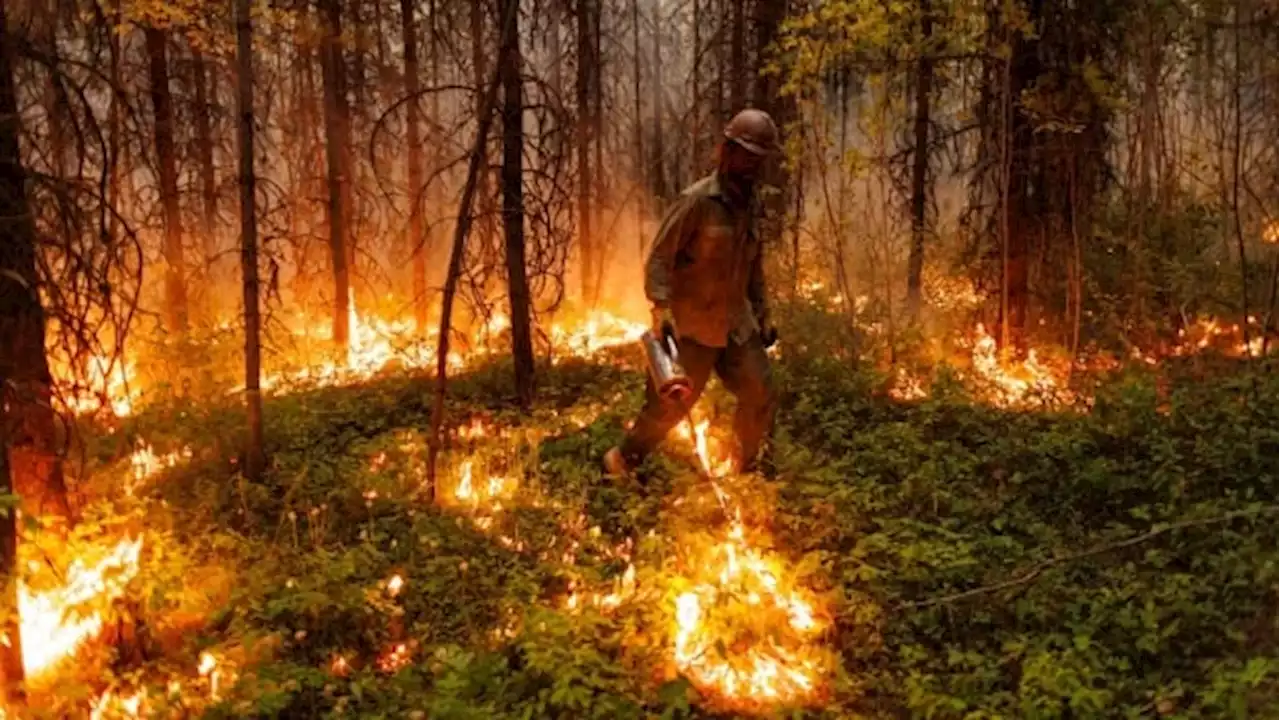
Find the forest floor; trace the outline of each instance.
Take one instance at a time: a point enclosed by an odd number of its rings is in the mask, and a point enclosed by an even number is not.
[[[429,497],[425,464],[432,380],[395,373],[355,385],[272,397],[264,407],[270,468],[261,484],[245,483],[237,471],[242,414],[235,402],[155,404],[107,429],[84,427],[84,519],[68,546],[91,556],[104,537],[138,539],[137,565],[102,609],[104,636],[31,696],[34,717],[120,717],[141,712],[212,717],[675,718],[792,711],[807,717],[1261,717],[1277,713],[1277,374],[1274,356],[1250,361],[1207,355],[1114,372],[1099,382],[1089,408],[1007,409],[983,403],[960,379],[940,377],[921,400],[894,400],[885,375],[785,343],[776,374],[784,392],[776,440],[776,478],[708,478],[687,440],[674,436],[631,484],[602,477],[597,462],[643,399],[637,348],[541,368],[538,402],[531,414],[513,409],[507,363],[486,365],[452,380],[437,496]],[[716,439],[729,433],[732,400],[715,388],[697,409]],[[745,657],[756,665],[727,680]]]

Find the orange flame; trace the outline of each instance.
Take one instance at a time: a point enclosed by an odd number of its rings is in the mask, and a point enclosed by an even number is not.
[[[697,687],[734,709],[751,710],[765,706],[803,702],[813,697],[830,665],[826,655],[812,644],[827,627],[819,618],[816,598],[792,579],[781,559],[761,549],[756,543],[768,543],[767,533],[758,532],[750,540],[739,509],[716,480],[728,472],[729,462],[712,456],[707,436],[708,420],[683,426],[682,434],[693,439],[695,451],[721,506],[734,517],[724,539],[705,551],[694,550],[688,562],[692,576],[684,579],[689,584],[676,597],[672,636],[674,665]],[[736,606],[744,611],[749,627],[732,628],[731,624],[710,617],[717,609]]]
[[[29,591],[20,580],[18,587],[18,604],[21,621],[22,646],[24,666],[29,677],[39,677],[65,658],[72,656],[85,641],[99,633],[104,625],[100,612],[74,615],[79,606],[91,601],[109,601],[121,595],[127,582],[137,573],[142,539],[121,541],[106,557],[90,568],[77,558],[68,569],[64,586],[41,592]]]

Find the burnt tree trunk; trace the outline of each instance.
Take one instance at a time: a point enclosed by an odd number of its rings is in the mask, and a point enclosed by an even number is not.
[[[218,250],[216,241],[217,225],[217,188],[211,120],[212,105],[210,101],[210,94],[216,99],[216,71],[211,77],[207,71],[206,59],[198,48],[192,48],[195,90],[194,129],[199,168],[200,193],[201,197],[202,245],[206,275],[212,276]]]
[[[746,101],[746,88],[747,72],[745,52],[745,34],[746,30],[745,11],[745,2],[741,0],[732,3],[733,14],[732,18],[730,48],[730,115],[742,110]]]
[[[921,291],[925,239],[928,232],[927,219],[930,110],[934,68],[931,44],[933,19],[929,0],[919,0],[921,16],[920,22],[921,34],[920,56],[917,61],[915,83],[914,147],[913,152],[910,207],[911,211],[911,241],[907,271],[907,307],[909,320],[913,322],[917,318],[921,301]]]
[[[1007,191],[1003,206],[1005,237],[1003,272],[1004,301],[1002,305],[1000,321],[1000,337],[1002,349],[1021,351],[1026,347],[1026,329],[1029,298],[1028,258],[1031,235],[1036,231],[1037,223],[1032,205],[1036,180],[1033,167],[1035,144],[1034,127],[1018,104],[1023,92],[1034,84],[1040,73],[1035,44],[1015,31],[1005,91],[1001,100],[1007,123]],[[1034,2],[1030,4],[1033,11],[1040,5]]]
[[[605,199],[608,195],[604,167],[604,150],[605,142],[603,100],[603,81],[604,61],[601,38],[603,7],[603,0],[593,0],[591,4],[592,10],[592,30],[591,34],[592,52],[591,74],[592,78],[592,129],[591,134],[594,155],[593,168],[593,208],[595,215],[593,222],[596,234],[592,242],[592,277],[591,284],[593,291],[591,299],[593,306],[600,301],[605,261],[608,249],[608,238],[605,234]]]
[[[661,31],[663,26],[660,3],[653,3],[653,54],[652,58],[653,84],[653,96],[654,146],[652,162],[653,190],[660,203],[665,203],[667,193],[666,176],[664,169],[665,154],[663,122],[664,108],[664,91],[663,87]]]
[[[262,406],[260,390],[260,368],[261,362],[258,259],[254,159],[253,61],[252,45],[251,0],[235,0],[237,53],[237,102],[239,151],[242,291],[245,332],[245,395],[248,436],[246,450],[245,477],[251,481],[259,481],[263,468],[263,445]]]
[[[408,99],[406,114],[407,191],[409,204],[409,222],[408,233],[412,259],[412,277],[413,301],[417,326],[420,332],[425,332],[428,312],[426,277],[426,240],[423,229],[422,197],[423,173],[423,151],[421,137],[421,122],[419,104],[419,71],[417,49],[417,35],[414,17],[414,0],[401,0],[402,32],[404,51],[404,90]]]
[[[428,489],[433,500],[435,496],[437,460],[441,445],[441,431],[444,417],[452,307],[461,273],[467,238],[472,221],[472,208],[484,152],[493,118],[493,111],[500,79],[496,72],[481,94],[477,129],[470,155],[467,174],[460,199],[444,289],[436,355],[437,382],[430,423],[428,474]],[[513,24],[518,13],[517,2],[506,3],[498,47],[505,48],[514,39]]]
[[[351,287],[349,273],[348,228],[350,207],[348,201],[349,148],[345,142],[348,135],[346,128],[349,117],[345,83],[345,66],[341,45],[341,0],[324,0],[324,12],[326,31],[321,57],[324,95],[324,114],[328,187],[327,221],[334,286],[333,342],[340,350],[348,347],[350,334],[349,319]]]
[[[576,29],[577,33],[576,84],[578,171],[577,201],[579,232],[581,287],[582,300],[587,307],[594,305],[596,295],[594,267],[596,250],[592,224],[591,190],[592,176],[591,168],[592,88],[591,62],[594,56],[591,50],[592,14],[593,0],[578,0],[577,5]]]
[[[506,258],[516,393],[521,407],[528,409],[532,404],[535,387],[534,364],[530,312],[530,294],[525,265],[524,213],[522,187],[523,117],[523,99],[521,75],[522,60],[519,45],[518,0],[504,0],[504,14],[513,15],[512,28],[504,35],[499,67],[503,90],[503,146],[502,187]]]
[[[161,199],[164,219],[165,297],[165,317],[168,330],[176,334],[185,334],[188,324],[188,316],[183,249],[183,230],[178,193],[172,98],[169,86],[167,51],[167,31],[149,26],[144,30],[149,64],[150,93],[154,118],[154,131]]]
[[[23,412],[27,409],[22,397],[9,397],[25,391],[48,396],[50,379],[44,352],[44,316],[36,286],[35,257],[35,232],[25,192],[25,172],[20,162],[19,139],[21,132],[13,75],[12,42],[0,42],[0,233],[5,239],[0,244],[0,494],[11,495],[18,484],[10,462],[10,453],[19,454],[24,450],[13,441],[22,439]],[[17,539],[16,512],[0,513],[0,577],[4,590],[0,598],[0,608],[9,621],[1,628],[12,641],[0,645],[0,678],[5,702],[21,701],[24,676],[15,581]],[[4,1],[0,0],[0,32],[8,32]]]
[[[634,158],[633,165],[634,181],[643,188],[649,186],[645,181],[645,159],[642,126],[641,81],[641,56],[639,0],[631,0],[633,60],[633,99],[634,127],[633,144]],[[636,197],[636,223],[639,257],[643,257],[646,241],[645,235],[643,230],[646,204],[643,198],[644,192],[637,192]]]

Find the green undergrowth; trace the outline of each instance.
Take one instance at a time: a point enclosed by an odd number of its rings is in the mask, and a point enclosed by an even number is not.
[[[716,712],[666,664],[674,599],[671,558],[691,516],[675,501],[706,490],[679,446],[645,464],[639,485],[603,480],[596,464],[641,403],[643,381],[630,348],[613,360],[571,361],[541,370],[538,406],[528,415],[513,409],[507,366],[486,367],[452,381],[448,406],[449,444],[441,453],[438,503],[430,499],[424,467],[432,383],[404,376],[274,398],[265,407],[269,469],[261,483],[246,483],[237,471],[241,416],[234,404],[174,404],[149,409],[108,434],[86,432],[87,494],[113,494],[112,513],[149,530],[142,568],[118,609],[132,629],[99,684],[161,684],[169,671],[192,675],[199,652],[211,652],[225,671],[217,699],[198,704],[207,717],[563,718],[716,717]],[[1045,718],[1118,717],[1262,717],[1276,714],[1277,472],[1277,386],[1274,360],[1248,367],[1226,359],[1194,359],[1151,373],[1118,374],[1101,383],[1091,411],[1010,411],[975,402],[958,381],[936,378],[927,399],[904,404],[886,396],[887,376],[840,359],[784,349],[775,482],[744,485],[746,513],[772,528],[778,552],[811,575],[808,582],[827,599],[833,627],[823,640],[840,660],[816,706],[777,712],[809,717]],[[162,453],[190,447],[191,458],[138,483],[130,500],[118,488],[139,437]],[[449,497],[466,460],[478,488],[492,477],[515,478],[496,512],[480,512]],[[615,608],[567,607],[570,594],[616,589],[630,562],[636,566],[636,590]],[[717,391],[702,405],[727,433],[731,400]],[[407,664],[391,671],[377,661],[401,643]],[[477,419],[489,430],[483,437],[457,432]]]

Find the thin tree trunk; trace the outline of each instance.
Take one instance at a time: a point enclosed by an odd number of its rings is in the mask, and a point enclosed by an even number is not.
[[[692,124],[691,130],[690,175],[695,178],[699,178],[703,165],[702,149],[704,108],[704,102],[701,96],[702,80],[701,64],[702,42],[701,32],[704,21],[702,4],[697,0],[693,0],[692,13],[693,17],[692,28],[693,32],[691,86]]]
[[[199,171],[202,205],[202,245],[206,275],[212,275],[217,252],[217,190],[210,114],[212,110],[206,80],[207,76],[206,61],[201,50],[192,47],[195,91],[194,125],[197,155],[199,160]],[[210,80],[216,84],[216,71]]]
[[[602,0],[592,0],[592,51],[593,61],[591,70],[592,78],[592,116],[593,128],[591,133],[594,154],[593,177],[594,200],[592,204],[595,215],[593,226],[596,230],[596,236],[592,241],[592,274],[592,306],[599,302],[603,283],[603,275],[609,239],[605,234],[605,200],[609,195],[604,167],[605,138],[603,104],[603,80],[604,62],[601,37],[603,6]]]
[[[481,251],[487,265],[490,260],[495,260],[496,224],[494,216],[496,198],[491,189],[491,175],[489,171],[488,146],[481,148],[483,155],[477,189],[478,194],[479,216],[476,222]],[[471,25],[474,80],[476,89],[475,110],[477,117],[483,108],[483,90],[488,79],[489,73],[486,60],[492,49],[485,42],[483,2],[471,3],[470,21]]]
[[[109,77],[112,89],[108,112],[108,151],[110,164],[107,183],[108,205],[110,211],[108,233],[113,243],[119,239],[119,216],[122,212],[120,200],[123,159],[121,129],[121,108],[123,92],[121,86],[120,66],[121,60],[121,45],[119,34],[115,28],[122,20],[121,0],[113,0],[112,9],[104,28],[104,32],[107,36],[110,62]]]
[[[523,116],[523,101],[521,71],[522,60],[519,45],[519,0],[504,0],[504,15],[512,15],[512,28],[504,36],[499,63],[503,89],[503,153],[502,180],[506,259],[516,394],[521,407],[527,409],[532,405],[535,390],[534,361],[531,331],[530,295],[525,266],[524,213],[522,188]]]
[[[1249,291],[1249,273],[1241,217],[1240,193],[1242,179],[1241,174],[1243,117],[1241,104],[1242,100],[1241,40],[1240,36],[1241,10],[1241,0],[1235,0],[1233,5],[1232,26],[1234,63],[1233,70],[1233,133],[1231,205],[1232,209],[1232,221],[1240,263],[1241,329],[1246,356],[1250,354]]]
[[[664,107],[664,91],[663,86],[661,32],[663,26],[661,12],[661,3],[654,2],[653,58],[653,98],[654,140],[653,171],[653,189],[660,203],[665,203],[667,193],[666,176],[664,169],[665,154],[663,121]]]
[[[476,135],[471,151],[467,174],[460,199],[446,279],[443,291],[441,318],[436,350],[437,374],[436,392],[432,409],[428,469],[428,484],[431,498],[435,499],[437,461],[440,448],[447,383],[447,367],[452,307],[461,273],[467,238],[472,222],[472,208],[484,152],[493,118],[493,111],[500,79],[495,72],[481,97]],[[498,47],[507,47],[514,35],[513,24],[515,20],[517,3],[511,2],[506,5]]]
[[[426,283],[426,240],[423,230],[422,198],[423,172],[423,151],[421,139],[419,100],[419,72],[417,52],[417,35],[414,17],[414,0],[401,0],[402,30],[404,51],[405,93],[409,99],[406,113],[407,189],[409,204],[409,245],[412,256],[413,292],[416,324],[419,332],[425,332],[428,319],[428,303]]]
[[[562,90],[563,83],[561,30],[562,26],[562,3],[568,0],[549,0],[549,32],[550,36],[549,51],[551,56],[550,83],[553,96],[559,103],[563,97]]]
[[[241,216],[241,261],[245,339],[245,396],[248,436],[244,477],[253,482],[260,480],[263,467],[263,445],[262,406],[260,390],[260,334],[259,291],[254,153],[253,66],[251,0],[235,0],[238,82],[237,94]]]
[[[144,30],[149,61],[150,91],[154,116],[154,130],[165,231],[164,255],[166,264],[165,281],[165,317],[168,330],[175,334],[186,334],[188,318],[183,251],[183,234],[177,184],[177,172],[174,139],[174,123],[167,62],[167,31],[149,27]]]
[[[713,63],[714,67],[711,100],[712,123],[714,127],[718,128],[726,122],[727,116],[724,106],[724,87],[725,65],[724,50],[725,0],[715,0],[716,31],[713,37]]]
[[[915,90],[914,143],[911,188],[911,242],[907,271],[907,299],[908,323],[917,320],[921,299],[921,289],[925,238],[928,231],[926,218],[928,190],[930,107],[933,79],[933,60],[931,42],[933,26],[933,19],[929,0],[919,0],[921,39],[916,71]]]
[[[591,167],[592,89],[590,65],[594,57],[591,51],[592,9],[592,0],[578,0],[576,21],[577,39],[577,55],[576,78],[578,171],[577,201],[580,251],[581,295],[583,303],[589,307],[595,305],[594,268],[595,242],[592,225],[591,189],[592,179]]]
[[[746,87],[747,73],[745,53],[745,1],[738,0],[732,3],[733,14],[731,30],[731,53],[730,92],[730,114],[738,112],[743,109],[746,99]]]
[[[639,0],[631,0],[632,29],[633,33],[633,90],[634,134],[633,138],[634,162],[633,169],[635,182],[643,189],[650,186],[645,181],[645,160],[642,127],[641,81],[640,67],[641,63],[640,28]],[[638,244],[638,253],[643,256],[646,240],[643,228],[645,212],[644,192],[636,192],[636,225]]]
[[[344,128],[349,117],[344,80],[345,65],[341,47],[341,0],[324,0],[326,32],[322,53],[328,194],[327,216],[330,252],[334,279],[333,342],[340,349],[346,349],[349,344],[350,330],[348,316],[351,289],[348,262],[349,257],[347,224],[350,208],[346,201],[348,196],[345,188],[349,166],[346,162],[348,151],[343,142],[347,135]]]

